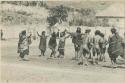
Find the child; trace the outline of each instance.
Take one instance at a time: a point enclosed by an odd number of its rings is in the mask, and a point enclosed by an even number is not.
[[[40,57],[42,55],[45,56],[44,53],[45,55],[46,47],[46,42],[47,36],[45,36],[45,32],[44,30],[41,34],[40,36],[38,32],[37,33],[40,38],[39,48],[41,52],[41,55],[39,55]]]
[[[65,43],[66,38],[67,38],[71,35],[69,35],[65,37],[65,34],[63,33],[60,34],[59,45],[58,47],[59,55],[56,57],[60,58],[62,54],[62,59],[64,56]]]
[[[52,51],[50,57],[54,57],[53,56],[55,57],[56,52],[55,51],[57,44],[56,38],[56,34],[57,33],[53,32],[49,41],[49,47]]]

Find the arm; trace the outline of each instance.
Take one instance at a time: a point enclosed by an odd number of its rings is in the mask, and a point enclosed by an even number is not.
[[[108,45],[108,41],[105,37],[105,44]]]
[[[65,38],[65,39],[70,37],[70,35],[67,35]]]
[[[29,38],[33,35],[31,34],[27,37]]]
[[[66,33],[68,34],[72,34],[72,33],[67,31]]]
[[[47,35],[46,34],[46,38],[50,36],[51,34]]]
[[[37,34],[40,38],[42,36],[40,35],[39,35],[38,31]]]
[[[107,43],[108,42],[109,44],[110,40],[110,37],[109,35]]]
[[[68,33],[71,37],[71,39],[74,35],[74,33],[72,32],[67,32],[67,35]]]

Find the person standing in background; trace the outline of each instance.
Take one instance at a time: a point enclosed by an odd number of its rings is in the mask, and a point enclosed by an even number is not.
[[[2,28],[0,34],[1,32],[1,40],[3,40],[3,31]]]
[[[123,47],[125,50],[125,31],[124,34],[123,43]]]
[[[125,32],[124,32],[123,42],[122,43],[124,53],[123,51],[124,56],[125,54]]]

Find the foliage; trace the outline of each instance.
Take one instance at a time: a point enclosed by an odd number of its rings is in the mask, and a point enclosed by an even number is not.
[[[97,19],[96,19],[95,15],[96,13],[95,9],[91,8],[84,8],[78,9],[66,6],[61,5],[59,6],[55,6],[50,8],[47,4],[46,2],[42,1],[1,1],[1,4],[8,3],[6,4],[20,5],[27,6],[31,6],[35,7],[35,6],[39,7],[43,7],[47,9],[48,12],[49,10],[49,16],[47,17],[47,21],[49,25],[50,28],[56,24],[57,23],[62,23],[64,21],[68,23],[69,23],[70,26],[91,26],[89,27],[99,25],[104,26],[108,26],[108,20],[106,19],[101,20],[101,21]],[[27,18],[26,16],[31,16],[32,12],[31,14],[26,12],[27,11],[23,11],[24,10],[20,11],[17,11],[17,14],[19,14],[19,16],[22,15]],[[69,15],[69,11],[71,13],[77,12],[79,14],[73,15]],[[8,16],[6,17],[5,18],[10,20],[11,21],[10,19],[14,18],[13,19],[16,17],[12,17]],[[71,17],[69,18],[67,20],[67,17]]]
[[[56,17],[52,16],[48,17],[47,16],[47,21],[49,24],[49,26],[54,26],[58,21]]]
[[[106,19],[105,17],[102,21],[102,26],[107,27],[105,26],[109,26],[108,21],[107,17]]]
[[[1,1],[2,4],[6,3],[16,5],[31,6],[36,6],[48,8],[47,4],[42,1]]]
[[[95,14],[96,14],[95,10],[91,8],[83,8],[85,9],[82,8],[80,9],[78,9],[74,10],[78,13],[75,18],[75,16],[73,16],[73,21],[72,19],[69,23],[70,26],[74,25],[79,26],[95,26],[96,24]]]
[[[49,10],[50,15],[47,19],[48,22],[50,26],[54,26],[57,22],[60,23],[63,21],[67,21],[67,19],[66,19],[68,16],[68,8],[63,6],[64,5],[59,5],[61,6],[57,6],[53,8],[50,8],[50,12]]]

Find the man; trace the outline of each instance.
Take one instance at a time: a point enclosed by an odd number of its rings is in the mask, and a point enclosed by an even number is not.
[[[96,63],[97,65],[100,57],[100,50],[99,43],[101,39],[100,33],[102,33],[98,30],[95,31],[95,36],[93,38],[93,64],[95,64]]]
[[[102,33],[100,33],[101,38],[99,42],[100,52],[101,56],[100,54],[100,61],[105,61],[103,62],[107,61],[105,59],[105,55],[106,49],[107,41],[104,34]]]
[[[125,53],[122,45],[123,41],[121,37],[122,36],[118,36],[120,35],[118,34],[116,29],[114,28],[112,28],[111,31],[112,34],[109,38],[108,43],[109,41],[108,53],[110,58],[114,68],[116,63],[116,59],[119,55],[120,56],[125,59]]]
[[[79,59],[80,63],[79,61],[78,65],[82,65],[84,61],[84,65],[86,65],[87,67],[88,63],[88,58],[89,58],[91,54],[90,49],[91,51],[92,39],[90,36],[90,34],[91,30],[89,29],[86,30],[84,35],[82,35],[82,43],[80,47],[79,55]]]
[[[72,41],[73,45],[74,43],[75,54],[75,58],[74,56],[73,60],[77,60],[78,58],[78,53],[80,49],[81,43],[81,39],[82,41],[81,36],[81,29],[82,28],[78,27],[75,33],[71,33]]]
[[[58,47],[59,55],[57,57],[59,58],[64,58],[65,52],[65,43],[66,39],[71,35],[64,36],[66,35],[63,33],[60,34],[60,35]],[[62,56],[63,57],[61,57],[61,56]]]
[[[92,31],[89,29],[88,28],[85,32],[85,33],[87,36],[87,46],[89,50],[89,57],[91,60],[92,56],[92,51],[93,39],[90,33]]]
[[[53,32],[50,38],[49,43],[48,45],[52,52],[51,51],[50,57],[53,57],[53,55],[55,59],[56,57],[55,58],[56,51],[55,51],[57,44],[56,38],[56,34],[57,33]]]

